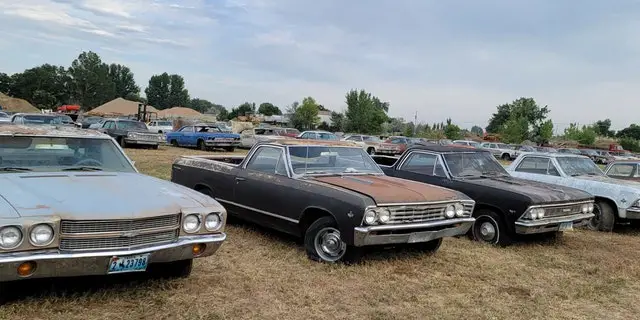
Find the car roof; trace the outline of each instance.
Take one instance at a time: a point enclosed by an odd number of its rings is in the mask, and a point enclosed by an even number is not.
[[[16,113],[13,115],[30,116],[39,116],[54,117],[58,116],[57,114],[39,113]]]
[[[351,142],[335,140],[326,140],[304,139],[276,139],[265,142],[260,142],[263,144],[275,144],[285,146],[339,146],[361,148]]]
[[[522,152],[521,155],[534,155],[551,157],[556,158],[560,158],[565,157],[565,158],[569,157],[576,158],[584,158],[588,159],[590,158],[584,155],[569,153],[558,153],[538,152]]]
[[[441,153],[476,152],[489,152],[488,150],[475,148],[476,147],[461,145],[446,145],[426,143],[418,143],[409,148],[408,150],[424,150],[436,152]]]
[[[0,125],[0,136],[32,136],[55,137],[66,137],[89,138],[99,138],[108,139],[111,137],[98,131],[66,126],[44,125],[27,125],[7,124],[5,125]]]

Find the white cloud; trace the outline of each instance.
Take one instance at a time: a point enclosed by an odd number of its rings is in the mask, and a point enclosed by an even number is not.
[[[105,61],[119,61],[131,66],[140,85],[145,86],[150,75],[166,71],[184,75],[191,94],[233,107],[247,100],[259,102],[270,101],[282,106],[309,95],[331,108],[342,110],[346,91],[353,88],[363,88],[391,103],[391,115],[412,119],[416,110],[421,122],[439,122],[449,117],[466,127],[476,124],[484,125],[496,106],[524,96],[534,97],[542,105],[549,104],[555,122],[559,125],[575,122],[586,123],[609,117],[617,128],[628,125],[640,100],[637,96],[640,43],[636,35],[640,28],[637,18],[639,11],[629,0],[620,0],[614,7],[603,1],[586,2],[579,6],[548,0],[527,3],[497,0],[478,3],[466,1],[394,1],[370,0],[366,4],[334,0],[227,0],[223,1],[175,0],[25,0],[0,3],[0,16],[6,30],[12,30],[11,42],[27,51],[44,52],[52,45],[56,46],[55,55],[41,57],[39,62],[66,65],[83,50],[97,50]],[[17,54],[0,62],[1,69],[31,68],[35,57],[22,58]]]

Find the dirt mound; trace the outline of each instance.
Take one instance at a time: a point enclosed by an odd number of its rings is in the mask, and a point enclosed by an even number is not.
[[[13,112],[39,112],[41,111],[32,105],[27,101],[23,99],[15,98],[8,96],[0,92],[0,106],[2,107],[2,111]]]

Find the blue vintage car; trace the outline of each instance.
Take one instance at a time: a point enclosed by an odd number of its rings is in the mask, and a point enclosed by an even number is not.
[[[0,127],[0,235],[0,299],[9,292],[1,288],[7,282],[33,278],[66,277],[148,271],[171,277],[185,277],[191,273],[193,259],[209,256],[215,253],[227,237],[224,231],[227,212],[216,200],[186,187],[139,173],[133,164],[113,138],[100,132],[70,127],[43,125],[39,126],[11,125]]]
[[[239,134],[223,132],[223,131],[218,125],[212,124],[206,124],[202,124],[190,125],[184,126],[175,132],[167,133],[166,136],[167,142],[174,146],[196,147],[201,150],[207,150],[215,148],[222,148],[230,152],[234,151],[240,144],[241,138]]]

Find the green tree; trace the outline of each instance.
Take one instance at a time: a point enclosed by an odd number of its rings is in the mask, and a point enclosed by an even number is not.
[[[197,111],[203,113],[211,112],[219,115],[222,110],[226,110],[223,105],[216,104],[209,101],[205,99],[196,98],[192,98],[187,106],[188,107]]]
[[[483,134],[483,129],[479,126],[475,125],[471,128],[470,132],[475,135],[480,136],[484,135]]]
[[[111,80],[114,84],[114,95],[112,98],[122,97],[123,98],[137,101],[139,97],[140,91],[140,87],[135,83],[134,75],[131,70],[127,67],[123,65],[117,64],[111,64],[109,67],[109,76]]]
[[[317,102],[311,97],[307,97],[302,100],[302,104],[299,105],[296,110],[296,117],[300,122],[303,129],[307,130],[314,129],[321,119],[318,116],[318,111],[319,111]]]
[[[564,133],[565,139],[577,141],[583,145],[593,145],[597,136],[596,129],[595,131],[594,126],[588,126],[584,125],[581,127],[575,123],[571,123],[569,127],[565,128]]]
[[[414,135],[415,126],[413,122],[409,122],[409,123],[404,124],[403,135],[407,137],[413,137]]]
[[[19,98],[25,99],[35,106],[41,109],[50,109],[68,103],[70,99],[69,91],[70,79],[64,67],[46,64],[26,70],[24,72],[13,74],[8,81],[10,88],[6,91],[0,91]]]
[[[337,132],[343,132],[345,131],[347,126],[346,119],[343,113],[333,112],[331,112],[331,123],[332,123],[329,129],[330,131]]]
[[[538,130],[535,136],[536,137],[536,141],[534,141],[540,145],[544,145],[548,144],[553,136],[553,122],[549,119],[542,123],[542,124],[538,129]]]
[[[149,104],[159,110],[180,106],[187,107],[191,103],[188,91],[185,87],[184,79],[181,75],[173,74],[170,75],[165,72],[161,74],[151,76],[149,83],[145,91]]]
[[[595,121],[594,128],[599,136],[608,137],[614,137],[616,133],[612,130],[610,130],[611,125],[611,121],[610,119],[607,119],[603,120]]]
[[[216,116],[216,119],[219,121],[225,121],[230,120],[229,116],[229,112],[224,108],[221,108]]]
[[[73,100],[81,105],[84,110],[90,110],[100,105],[113,99],[115,95],[115,85],[110,76],[110,69],[108,65],[102,61],[98,54],[88,50],[88,52],[82,52],[72,63],[68,71],[71,78],[70,94]]]
[[[299,101],[295,101],[286,109],[286,113],[289,119],[289,125],[299,130],[302,130],[302,119],[299,118],[300,114],[296,111],[299,107]]]
[[[621,130],[617,132],[616,136],[619,138],[627,137],[632,138],[638,140],[640,140],[640,127],[636,124],[631,124],[630,126]]]
[[[508,143],[520,143],[523,141],[528,139],[529,134],[528,130],[529,126],[526,118],[522,117],[518,117],[516,114],[512,114],[506,123],[503,123],[501,133],[502,141]]]
[[[447,139],[456,140],[462,139],[463,138],[462,131],[460,127],[452,123],[452,121],[449,117],[446,121],[446,124],[444,128],[444,134]]]
[[[277,115],[281,115],[282,113],[280,109],[276,106],[268,102],[263,102],[265,103],[261,103],[258,109],[258,113],[267,116]]]
[[[524,140],[534,140],[538,141],[542,139],[537,136],[543,123],[544,123],[549,112],[548,106],[540,107],[533,98],[526,98],[522,97],[508,104],[501,105],[497,107],[497,112],[493,114],[489,121],[487,128],[487,132],[494,133],[500,133],[503,137],[516,143],[522,142]],[[524,139],[517,141],[514,139]]]
[[[619,138],[619,143],[622,147],[624,149],[633,152],[640,152],[640,145],[638,140],[628,137],[624,137],[620,139]]]
[[[348,131],[357,132],[367,134],[376,134],[381,132],[381,124],[389,120],[389,119],[386,113],[389,108],[389,103],[383,102],[378,98],[363,90],[350,90],[346,95],[346,100],[347,108],[345,115],[348,120]]]
[[[0,73],[0,93],[3,93],[9,95],[11,90],[12,85],[12,81],[10,76],[5,73]]]
[[[256,108],[255,103],[252,103],[246,102],[233,109],[229,112],[228,117],[229,120],[237,118],[239,116],[246,116],[251,115],[256,113]]]

